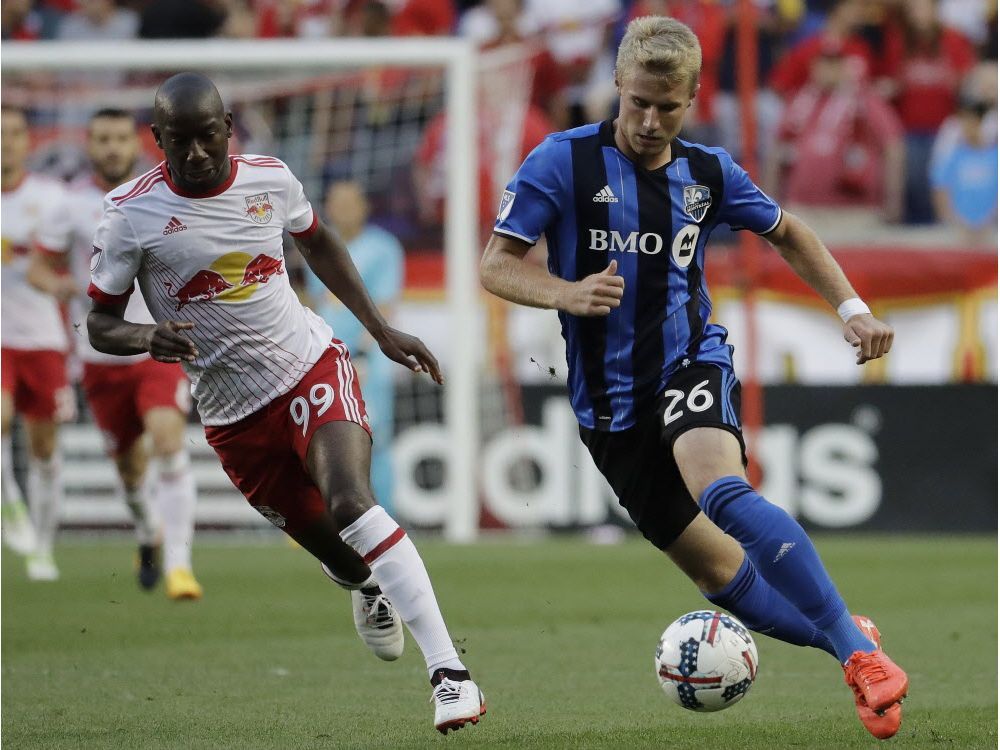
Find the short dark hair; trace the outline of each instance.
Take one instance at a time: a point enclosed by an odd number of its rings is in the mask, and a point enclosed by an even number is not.
[[[853,0],[819,0],[819,2],[815,3],[816,9],[821,13],[825,15],[829,15],[835,12],[843,5]]]
[[[981,120],[988,113],[991,107],[990,103],[979,96],[969,93],[965,93],[959,97],[957,108],[957,112],[963,112],[972,114]]]
[[[92,122],[97,119],[126,119],[135,120],[136,118],[133,112],[121,108],[109,107],[105,107],[96,111],[90,116],[89,121]]]

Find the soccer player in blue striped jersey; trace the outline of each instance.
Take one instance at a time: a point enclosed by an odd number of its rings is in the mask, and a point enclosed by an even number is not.
[[[481,280],[488,291],[519,304],[558,310],[567,347],[570,396],[584,443],[642,534],[671,558],[714,604],[730,610],[754,630],[794,644],[822,648],[839,659],[863,724],[876,737],[887,738],[898,732],[908,677],[881,649],[878,632],[868,618],[852,617],[804,530],[791,516],[759,495],[747,481],[745,449],[739,418],[739,389],[725,328],[709,322],[711,302],[703,271],[708,238],[719,223],[764,235],[798,274],[843,317],[845,339],[856,348],[858,364],[883,356],[891,346],[893,330],[872,316],[815,232],[761,191],[725,151],[677,138],[698,86],[702,54],[696,37],[686,25],[669,18],[645,17],[631,22],[619,49],[614,76],[621,100],[617,118],[550,135],[523,163],[503,194],[495,228],[481,262]],[[527,251],[543,234],[548,244],[548,270],[523,262]]]

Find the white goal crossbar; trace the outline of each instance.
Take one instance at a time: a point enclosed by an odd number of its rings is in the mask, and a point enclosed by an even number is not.
[[[446,287],[449,312],[449,338],[462,353],[452,358],[445,395],[445,419],[450,445],[446,487],[448,510],[443,530],[450,541],[467,542],[475,538],[478,527],[476,465],[478,450],[477,368],[480,361],[475,312],[479,299],[476,267],[478,238],[476,229],[478,200],[476,129],[476,50],[469,41],[452,38],[388,39],[370,40],[337,38],[328,40],[233,40],[122,42],[5,42],[2,46],[2,72],[65,72],[119,70],[154,70],[227,69],[245,73],[260,70],[342,69],[368,66],[440,68],[444,71],[447,149],[447,195],[445,221]]]

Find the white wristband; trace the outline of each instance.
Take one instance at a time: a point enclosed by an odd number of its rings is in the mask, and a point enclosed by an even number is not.
[[[870,309],[860,298],[857,297],[846,300],[839,305],[837,309],[838,314],[845,324],[852,316],[862,314],[870,314]]]

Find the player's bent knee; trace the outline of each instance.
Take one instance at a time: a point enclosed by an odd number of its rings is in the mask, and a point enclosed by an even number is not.
[[[14,412],[13,398],[10,393],[6,391],[2,393],[2,406],[0,406],[0,427],[2,427],[2,434],[5,435],[9,434],[13,426]]]
[[[357,486],[348,488],[339,489],[331,493],[328,499],[329,510],[338,528],[343,529],[352,524],[362,515],[376,504],[372,493],[369,488]]]
[[[46,462],[50,461],[55,455],[55,442],[32,443],[30,451],[31,457],[37,461]]]
[[[183,447],[183,439],[179,436],[175,437],[171,436],[159,439],[154,435],[151,442],[152,455],[159,459],[163,459],[177,454],[181,452]]]
[[[701,591],[710,592],[721,590],[733,579],[743,561],[744,553],[738,542],[726,534],[705,515],[699,512],[684,532],[664,551],[678,567],[698,586]]]
[[[185,422],[183,415],[175,409],[169,408],[156,408],[149,411],[144,417],[144,425],[150,436],[152,453],[157,457],[163,457],[178,453],[183,448]]]
[[[28,445],[31,456],[39,461],[48,461],[55,455],[57,440],[57,432],[55,424],[45,423],[29,423],[28,430]]]
[[[144,474],[143,469],[130,464],[124,465],[119,462],[118,469],[119,476],[126,490],[136,490],[141,487]]]

